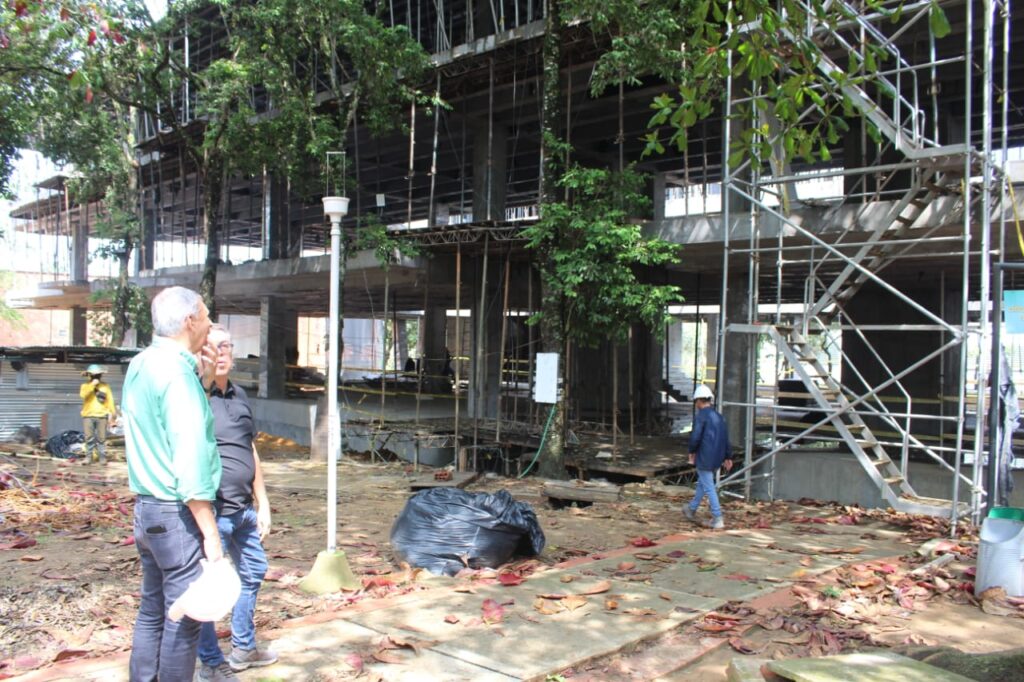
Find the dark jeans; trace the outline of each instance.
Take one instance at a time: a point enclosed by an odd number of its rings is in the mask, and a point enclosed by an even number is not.
[[[268,568],[267,557],[260,541],[257,518],[255,509],[251,505],[245,509],[228,515],[218,516],[217,522],[225,552],[232,558],[241,582],[241,593],[233,609],[231,619],[232,646],[244,650],[256,649],[254,616],[257,594]],[[215,666],[224,661],[224,655],[218,646],[215,623],[202,623],[198,655],[203,664]]]
[[[130,682],[191,682],[194,674],[200,623],[186,616],[176,623],[166,617],[168,608],[201,573],[200,560],[203,556],[201,533],[190,510],[184,503],[163,501],[140,495],[135,503],[134,536],[142,567],[141,601],[134,632],[130,662]]]

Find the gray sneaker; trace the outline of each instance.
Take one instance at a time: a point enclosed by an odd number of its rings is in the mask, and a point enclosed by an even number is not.
[[[196,679],[200,682],[219,682],[225,680],[237,680],[239,679],[226,661],[224,661],[214,667],[206,664],[201,664],[198,674]]]
[[[683,505],[683,514],[686,520],[692,522],[696,522],[696,516],[694,511],[687,505]]]
[[[724,530],[725,526],[724,522],[721,516],[717,516],[719,517],[715,517],[707,523],[707,527],[713,530]]]
[[[270,665],[274,663],[278,660],[278,655],[267,649],[257,647],[248,651],[233,646],[230,653],[227,657],[227,662],[231,669],[236,672],[242,671],[252,667],[258,667]]]

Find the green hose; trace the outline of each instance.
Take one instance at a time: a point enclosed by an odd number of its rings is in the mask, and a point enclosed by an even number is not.
[[[546,423],[538,449],[529,465],[516,479],[521,479],[529,473],[529,472],[536,463],[540,455],[543,450],[543,446],[557,405],[558,404],[553,404]]]

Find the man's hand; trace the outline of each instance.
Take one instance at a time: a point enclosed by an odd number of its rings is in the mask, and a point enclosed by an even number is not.
[[[260,506],[257,510],[257,524],[259,533],[259,537],[261,542],[268,536],[271,529],[271,512],[269,506],[265,505],[266,506]]]
[[[689,453],[688,457],[688,461],[691,466],[695,465],[695,461],[696,457],[695,453]]]
[[[208,561],[213,562],[223,558],[223,550],[219,533],[214,533],[210,536],[204,536],[203,545],[205,557]]]
[[[733,460],[729,459],[725,459],[723,463],[723,466],[727,473],[728,472],[733,468]]]
[[[218,349],[207,341],[198,354],[198,367],[200,380],[204,389],[209,390],[212,386],[214,381],[218,356]]]

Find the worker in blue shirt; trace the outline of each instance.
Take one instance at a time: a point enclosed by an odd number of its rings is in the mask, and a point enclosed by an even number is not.
[[[704,497],[708,497],[712,518],[707,525],[714,530],[724,529],[724,523],[715,485],[715,474],[721,466],[730,471],[733,465],[727,425],[724,419],[712,406],[714,396],[710,389],[702,383],[694,392],[694,419],[689,441],[689,463],[697,469],[697,485],[694,498],[683,510],[686,518],[691,521],[695,521],[695,514]]]

